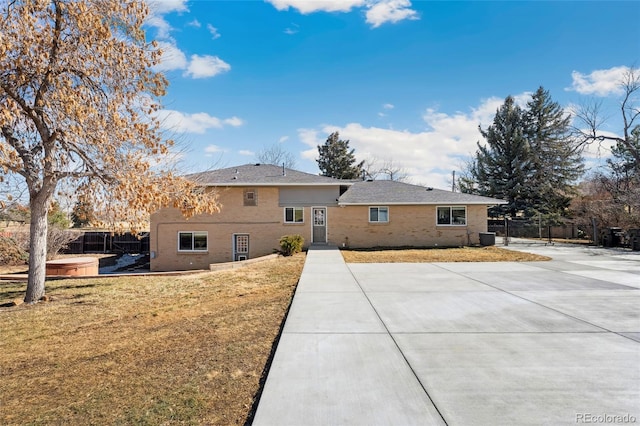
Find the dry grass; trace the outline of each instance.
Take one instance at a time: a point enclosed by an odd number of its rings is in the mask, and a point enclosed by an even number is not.
[[[527,253],[514,251],[491,246],[486,247],[443,248],[425,249],[383,250],[342,250],[342,255],[347,263],[410,263],[433,262],[505,262],[534,261],[547,261],[551,258],[543,256]]]
[[[53,300],[32,306],[0,307],[0,425],[47,424],[244,424],[250,414],[263,372],[301,272],[305,256],[299,255],[256,264],[237,270],[180,277],[132,277],[54,281],[47,283],[47,293]],[[0,306],[24,294],[24,283],[0,283]]]

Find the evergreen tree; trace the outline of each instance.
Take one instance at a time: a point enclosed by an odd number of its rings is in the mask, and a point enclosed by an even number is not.
[[[580,142],[572,137],[570,123],[571,119],[556,102],[552,100],[549,92],[540,87],[532,96],[524,110],[515,105],[514,99],[509,96],[498,110],[491,126],[486,130],[479,129],[487,144],[478,144],[478,151],[463,174],[460,184],[462,191],[505,199],[509,204],[501,208],[501,213],[520,214],[529,217],[542,213],[550,219],[559,217],[565,213],[575,192],[574,185],[584,170],[579,148]]]
[[[612,158],[607,160],[610,171],[610,175],[607,180],[609,184],[608,189],[610,195],[613,203],[621,207],[624,212],[634,218],[632,222],[637,225],[640,215],[640,164],[636,160],[633,151],[640,152],[640,126],[636,126],[631,132],[625,143],[618,141],[616,145],[612,149]]]
[[[485,130],[478,128],[488,144],[483,146],[478,142],[478,148],[471,172],[477,183],[477,192],[482,195],[504,199],[509,204],[498,207],[502,213],[508,213],[514,218],[519,211],[525,210],[528,206],[527,182],[533,173],[533,163],[531,157],[531,150],[525,134],[525,124],[524,113],[521,108],[516,105],[513,97],[508,96],[503,104],[497,111],[492,124]]]
[[[571,196],[576,194],[574,184],[583,173],[584,169],[579,149],[579,142],[570,134],[571,124],[571,117],[563,111],[560,105],[552,100],[549,92],[540,87],[532,96],[531,100],[527,104],[527,109],[525,113],[525,134],[531,148],[533,173],[526,187],[530,195],[529,206],[530,210],[549,215],[561,215],[569,205],[571,200]]]
[[[640,152],[640,124],[631,131],[628,143],[617,141],[616,145],[612,148],[612,158],[606,161],[614,174],[628,178],[640,178],[640,163],[635,158],[633,152]]]
[[[354,154],[354,149],[349,150],[349,140],[340,140],[338,132],[331,133],[323,145],[318,146],[319,157],[317,160],[318,166],[321,172],[321,175],[341,179],[357,179],[362,177],[364,161],[357,164]]]

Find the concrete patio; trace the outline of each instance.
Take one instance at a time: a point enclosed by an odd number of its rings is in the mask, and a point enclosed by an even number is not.
[[[345,264],[338,249],[310,250],[254,419],[253,425],[520,425],[601,423],[620,424],[640,422],[640,252],[521,243],[507,247],[552,256],[551,262],[501,263],[361,264]]]

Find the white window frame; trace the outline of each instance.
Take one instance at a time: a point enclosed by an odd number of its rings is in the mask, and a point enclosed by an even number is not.
[[[284,223],[287,224],[303,224],[304,222],[304,208],[302,207],[284,207],[283,214],[284,212]],[[287,209],[292,209],[293,217],[293,221],[288,221],[287,218]],[[297,221],[295,220],[296,216],[296,211],[300,211],[302,214],[302,219],[301,221]]]
[[[178,247],[178,252],[185,253],[204,253],[208,252],[208,231],[178,231],[178,239],[177,243]],[[181,238],[183,234],[191,234],[191,249],[181,249]],[[195,240],[196,236],[205,237],[206,245],[204,248],[195,248]]]
[[[468,221],[467,208],[466,206],[436,206],[436,226],[467,226]],[[464,210],[464,223],[453,223],[453,209],[460,210]],[[445,208],[449,208],[449,223],[440,223],[438,215],[440,210]]]
[[[369,206],[368,213],[368,219],[369,223],[388,223],[389,221],[389,210],[388,206]],[[372,219],[371,221],[371,215],[372,209],[377,209],[378,213],[378,220],[373,221]],[[380,220],[380,209],[382,209],[386,210],[386,220]]]

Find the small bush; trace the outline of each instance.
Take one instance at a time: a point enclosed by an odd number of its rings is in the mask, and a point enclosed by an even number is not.
[[[279,242],[281,249],[281,253],[285,256],[290,256],[301,251],[304,244],[304,238],[300,235],[286,235],[281,238]]]
[[[28,259],[28,254],[22,249],[17,241],[10,237],[2,236],[0,234],[0,264],[7,265],[22,265],[27,263]]]

